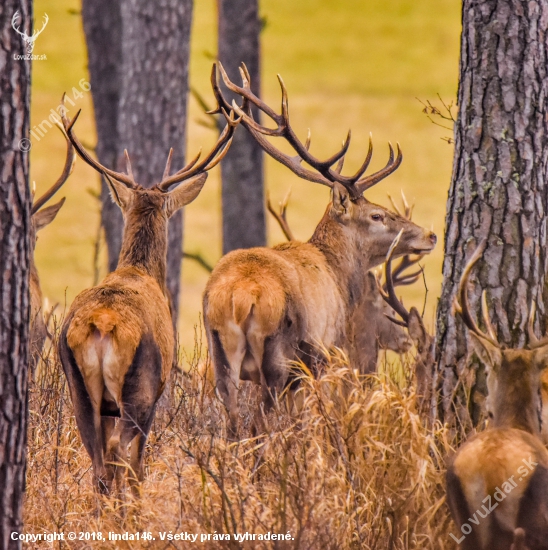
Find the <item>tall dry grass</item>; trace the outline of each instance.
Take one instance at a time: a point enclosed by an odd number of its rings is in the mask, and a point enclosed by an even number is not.
[[[449,534],[451,526],[444,498],[444,463],[451,446],[443,426],[426,427],[417,414],[413,384],[396,384],[387,372],[362,383],[339,352],[331,355],[325,375],[318,380],[303,377],[299,390],[301,414],[288,415],[284,403],[266,419],[268,431],[263,438],[251,438],[252,417],[256,404],[256,387],[246,385],[241,392],[243,436],[240,442],[226,441],[226,414],[213,389],[207,352],[197,330],[194,353],[185,359],[189,371],[174,376],[160,403],[148,443],[146,455],[146,479],[142,487],[142,498],[136,501],[127,490],[124,503],[115,497],[99,497],[92,488],[91,462],[82,445],[76,426],[65,377],[52,349],[47,350],[30,389],[30,416],[25,531],[31,533],[56,532],[99,532],[103,534],[144,531],[152,533],[154,541],[59,542],[35,544],[35,548],[208,548],[338,549],[455,549]],[[200,543],[160,540],[160,532],[211,534],[212,539]],[[291,534],[291,540],[238,542],[232,534]],[[231,535],[231,540],[212,540],[221,533]]]

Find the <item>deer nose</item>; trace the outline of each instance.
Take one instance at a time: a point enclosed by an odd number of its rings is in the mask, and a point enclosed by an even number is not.
[[[430,232],[428,236],[429,239],[432,243],[434,246],[437,242],[437,237],[435,233],[431,232]]]

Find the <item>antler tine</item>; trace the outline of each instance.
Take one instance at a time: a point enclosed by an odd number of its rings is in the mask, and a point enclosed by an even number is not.
[[[400,190],[404,209],[404,217],[408,219],[409,220],[411,220],[414,207],[414,203],[410,206],[408,202],[404,193],[403,189]]]
[[[66,159],[62,174],[60,176],[53,186],[38,199],[33,202],[31,213],[34,214],[44,206],[48,200],[50,200],[66,181],[72,172],[73,170],[76,159],[76,155],[75,150],[64,128],[60,123],[56,121],[56,124],[62,133],[66,140],[67,144]]]
[[[215,145],[210,152],[201,162],[197,163],[200,154],[183,169],[172,176],[164,177],[157,187],[163,191],[168,191],[171,186],[202,173],[210,170],[220,162],[228,152],[230,147],[235,129],[241,121],[241,117],[235,118],[233,110],[228,114],[224,107],[221,107],[221,111],[227,122]]]
[[[536,303],[534,300],[531,305],[528,321],[527,328],[528,334],[529,344],[534,346],[539,343],[539,339],[536,336],[534,329],[534,320],[536,312]]]
[[[490,319],[488,311],[487,298],[486,290],[483,289],[481,299],[481,307],[482,315],[488,334],[491,339],[496,341],[497,337],[493,326]]]
[[[355,182],[358,181],[363,175],[367,169],[370,163],[372,156],[373,151],[372,136],[370,132],[368,151],[365,159],[362,165],[356,173],[356,174],[349,179]]]
[[[494,338],[480,330],[472,316],[470,311],[470,307],[467,294],[467,290],[469,278],[472,269],[483,253],[487,244],[487,239],[483,239],[466,265],[462,274],[454,304],[456,309],[461,315],[468,329],[479,337],[489,342],[496,347],[500,347],[500,345]]]
[[[166,162],[165,168],[163,173],[162,180],[166,179],[169,175],[171,169],[171,165],[173,150],[173,148],[170,148]]]
[[[394,160],[394,151],[390,142],[389,145],[389,159],[385,167],[377,172],[360,180],[356,181],[354,185],[361,195],[366,190],[370,188],[385,178],[396,170],[400,165],[403,159],[403,156],[398,142],[397,145],[397,155]]]
[[[289,225],[287,221],[286,215],[286,211],[291,190],[289,190],[282,202],[279,203],[279,212],[275,210],[271,202],[269,193],[267,196],[267,207],[270,213],[271,213],[278,223],[288,241],[292,241],[295,240],[294,236]]]
[[[394,282],[392,278],[392,257],[403,233],[403,229],[402,229],[392,243],[387,254],[386,258],[384,271],[385,275],[385,284],[383,289],[378,282],[379,290],[383,298],[394,310],[402,319],[406,327],[409,319],[409,313],[403,305],[396,295]]]
[[[136,188],[137,186],[132,176],[111,170],[107,168],[91,157],[74,133],[73,128],[82,110],[78,111],[72,121],[67,118],[65,104],[64,105],[65,94],[63,94],[61,105],[61,118],[68,137],[81,158],[89,165],[101,174],[106,173],[113,178],[131,188]]]

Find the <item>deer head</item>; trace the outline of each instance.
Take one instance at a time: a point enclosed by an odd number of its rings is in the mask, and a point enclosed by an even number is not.
[[[165,255],[167,251],[167,221],[177,210],[190,203],[198,196],[208,176],[208,171],[218,164],[227,153],[231,143],[234,130],[241,120],[234,117],[234,112],[223,111],[227,124],[213,148],[201,161],[201,151],[185,166],[171,175],[171,167],[172,149],[169,153],[161,182],[149,188],[145,188],[136,182],[132,170],[129,154],[125,150],[126,173],[117,172],[104,166],[90,156],[74,133],[74,126],[81,111],[76,114],[73,120],[69,121],[63,108],[63,122],[67,135],[78,153],[85,162],[105,177],[113,200],[121,209],[125,221],[123,242],[118,267],[128,264],[140,265],[147,271],[154,270],[150,274],[155,277],[163,288],[165,288]],[[154,239],[147,237],[152,231],[158,237]],[[150,248],[144,245],[151,242]]]
[[[219,62],[220,73],[226,87],[243,98],[242,104],[238,106],[234,100],[231,106],[223,96],[218,81],[216,63],[213,67],[211,82],[218,104],[217,108],[209,113],[218,113],[232,107],[242,119],[242,124],[266,152],[303,179],[327,186],[332,190],[332,199],[324,218],[334,239],[342,238],[356,248],[367,249],[372,267],[383,262],[388,248],[402,228],[402,235],[394,252],[394,258],[410,252],[418,254],[430,252],[434,248],[437,239],[433,232],[424,230],[413,223],[390,211],[365,199],[363,193],[395,171],[401,164],[403,157],[399,145],[395,156],[393,147],[389,143],[389,159],[384,168],[370,175],[365,175],[373,154],[373,144],[370,136],[368,152],[361,166],[353,176],[342,175],[345,156],[350,146],[351,133],[349,132],[340,150],[327,159],[321,160],[310,153],[311,138],[310,131],[304,145],[291,127],[289,117],[288,94],[282,79],[278,74],[282,95],[281,114],[277,113],[251,91],[250,77],[244,63],[240,69],[243,86],[232,83]],[[273,146],[266,137],[282,137],[295,150],[296,156],[289,156]],[[251,113],[250,104],[254,105],[276,124],[276,128],[269,128],[256,122]],[[303,166],[304,161],[312,170]]]
[[[12,28],[20,35],[21,35],[26,45],[27,51],[28,54],[32,54],[37,37],[42,33],[46,26],[49,20],[48,15],[44,13],[42,29],[38,30],[35,30],[30,38],[26,33],[20,31],[18,27],[16,27],[17,21],[19,17],[19,13],[20,12],[16,11],[12,19]]]
[[[483,240],[472,255],[463,272],[454,304],[455,310],[460,314],[472,337],[475,351],[486,367],[487,373],[488,396],[486,401],[487,413],[492,418],[494,427],[513,427],[528,431],[536,435],[540,434],[539,413],[541,409],[540,392],[541,374],[548,366],[548,338],[538,340],[532,331],[532,324],[535,313],[535,307],[531,306],[529,329],[530,344],[527,349],[513,349],[499,343],[488,313],[486,291],[482,292],[481,308],[483,320],[487,333],[481,330],[471,314],[467,293],[471,271],[484,252],[488,240]]]

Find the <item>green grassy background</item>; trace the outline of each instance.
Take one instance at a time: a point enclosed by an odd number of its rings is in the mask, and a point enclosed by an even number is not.
[[[262,35],[262,74],[263,98],[274,107],[280,103],[276,74],[281,73],[288,88],[293,126],[303,138],[311,127],[313,152],[326,156],[336,150],[350,127],[354,134],[346,165],[349,172],[359,165],[365,153],[369,132],[373,133],[375,148],[372,170],[383,166],[387,157],[387,141],[400,142],[405,158],[400,170],[366,194],[369,199],[388,206],[387,193],[398,196],[402,188],[410,201],[416,202],[414,220],[423,226],[433,226],[441,239],[434,253],[424,261],[429,291],[426,318],[431,323],[441,283],[442,240],[446,198],[451,174],[452,147],[440,139],[452,133],[429,123],[418,100],[436,99],[438,92],[446,102],[456,98],[460,20],[460,1],[454,0],[261,0],[261,13],[267,23]],[[44,294],[53,303],[69,304],[77,293],[92,284],[94,243],[99,222],[99,204],[88,190],[95,192],[100,188],[98,175],[80,160],[62,194],[68,198],[56,221],[42,232],[35,252]],[[82,78],[87,79],[86,52],[78,0],[35,0],[35,18],[39,22],[46,11],[50,23],[37,41],[34,54],[46,54],[48,60],[33,62],[32,125],[37,125],[57,106],[64,90],[72,97]],[[265,184],[275,202],[292,186],[289,220],[298,239],[309,238],[329,199],[326,188],[300,180],[268,157]],[[219,170],[215,169],[198,199],[186,209],[185,250],[200,253],[213,264],[221,255],[221,232]],[[196,0],[192,37],[191,84],[209,99],[209,74],[212,57],[216,51],[216,4],[214,0]],[[64,163],[64,141],[55,128],[38,141],[34,139],[31,154],[31,178],[35,181],[38,194],[56,179]],[[191,346],[207,272],[189,260],[183,265],[183,288],[179,329],[183,346]],[[196,102],[190,99],[189,154],[215,142],[215,134],[197,123],[203,116]],[[95,144],[91,94],[84,92],[68,115],[82,108],[78,132],[84,144]],[[424,287],[417,285],[402,292],[408,305],[423,303]],[[274,244],[284,239],[277,226],[269,219],[269,243]],[[102,249],[101,262],[104,267],[105,253]]]

